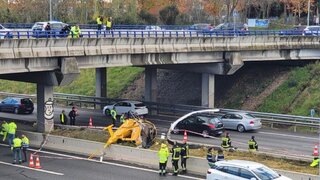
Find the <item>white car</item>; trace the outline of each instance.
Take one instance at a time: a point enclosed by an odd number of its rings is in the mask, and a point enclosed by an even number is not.
[[[11,38],[13,38],[12,30],[6,28],[0,24],[0,39]]]
[[[281,175],[269,168],[262,164],[250,161],[240,160],[227,160],[223,161],[220,161],[216,162],[213,168],[208,169],[207,174],[207,180],[292,180],[289,178]]]
[[[113,109],[117,112],[117,115],[122,115],[123,113],[127,113],[130,111],[135,114],[141,116],[139,115],[144,115],[148,114],[148,109],[142,102],[136,101],[121,101],[112,105],[108,105],[103,108],[103,112],[106,116],[110,115],[110,110]]]

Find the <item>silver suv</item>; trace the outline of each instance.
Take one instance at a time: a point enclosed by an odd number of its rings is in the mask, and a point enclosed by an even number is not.
[[[0,39],[11,38],[13,38],[12,30],[6,28],[0,24]]]
[[[47,22],[37,22],[33,25],[32,30],[33,34],[31,35],[34,37],[67,37],[70,31],[70,27],[68,24],[58,21],[51,21]],[[47,30],[46,28],[49,24],[50,26],[50,30]]]

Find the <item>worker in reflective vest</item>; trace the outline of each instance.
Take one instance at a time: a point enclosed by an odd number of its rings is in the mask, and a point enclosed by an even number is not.
[[[188,144],[184,141],[184,143],[181,148],[181,154],[180,152],[181,158],[181,164],[182,172],[185,173],[187,172],[186,163],[187,165],[187,159],[189,156],[189,148]]]
[[[21,151],[22,144],[22,140],[19,138],[17,137],[13,139],[13,147],[12,145],[11,149],[13,152],[13,158],[14,156],[13,164],[16,164],[17,161],[16,161],[18,157],[19,164],[23,163],[22,162]]]
[[[250,152],[254,152],[258,150],[258,145],[256,141],[255,142],[255,138],[253,135],[250,140],[248,142],[249,150]]]
[[[98,16],[96,20],[98,27],[98,31],[101,31],[102,28],[103,18],[102,16]]]
[[[126,118],[126,116],[124,112],[120,117],[120,123],[123,124],[125,122]]]
[[[67,125],[68,118],[67,117],[65,113],[65,109],[64,111],[63,109],[60,115],[60,121],[62,125]]]
[[[315,167],[319,166],[319,157],[318,156],[313,158],[315,159],[313,161],[310,165],[311,167]]]
[[[110,112],[110,114],[112,118],[113,126],[116,126],[116,122],[117,118],[116,115],[117,117],[117,112],[113,109],[111,109]]]
[[[112,29],[112,17],[109,17],[106,22],[106,30],[109,31]]]
[[[161,146],[160,150],[158,151],[159,163],[159,175],[165,175],[166,173],[166,166],[169,155],[170,155],[169,150],[166,144],[162,143]]]
[[[81,35],[81,31],[79,27],[79,25],[74,25],[76,26],[72,26],[69,34],[69,38],[79,38]]]
[[[226,133],[226,136],[222,138],[222,142],[221,147],[226,148],[230,148],[231,146],[231,140],[229,134],[230,133]]]
[[[21,161],[23,162],[27,162],[27,150],[29,147],[29,140],[25,135],[21,135],[22,145],[22,150],[24,157],[25,158]]]
[[[12,146],[13,140],[15,137],[17,126],[15,122],[10,122],[8,125],[8,143],[11,148]]]
[[[3,141],[5,141],[7,136],[9,124],[5,121],[3,121],[2,124],[1,130],[3,137]]]
[[[180,158],[181,149],[177,144],[175,141],[171,151],[172,155],[172,161],[173,171],[173,175],[176,176],[178,175],[179,169],[178,162]]]

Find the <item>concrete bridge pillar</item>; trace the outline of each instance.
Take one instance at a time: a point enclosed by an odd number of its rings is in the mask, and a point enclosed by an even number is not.
[[[202,92],[201,105],[204,106],[211,108],[214,108],[214,98],[215,92],[214,94],[215,86],[215,75],[213,74],[206,73],[202,73]]]
[[[40,132],[49,132],[52,128],[53,130],[54,120],[54,113],[53,94],[53,86],[51,85],[45,85],[37,83],[37,131]]]
[[[96,97],[107,97],[107,69],[105,68],[96,68]],[[100,109],[103,107],[100,105],[96,105],[95,109]]]
[[[145,101],[156,102],[157,100],[157,69],[155,68],[150,67],[146,67],[145,70],[145,88],[144,99]]]

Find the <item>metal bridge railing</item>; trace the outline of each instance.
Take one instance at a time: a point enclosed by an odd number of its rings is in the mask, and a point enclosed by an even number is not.
[[[250,111],[246,111],[230,109],[220,109],[220,115],[227,113],[238,112],[247,112],[252,114],[262,119],[263,122],[270,123],[272,127],[274,124],[289,125],[294,127],[294,131],[296,131],[296,126],[314,128],[319,129],[320,125],[320,118],[314,118],[310,117],[289,115],[269,113],[258,112]],[[54,93],[54,100],[61,103],[65,103],[66,106],[74,105],[78,106],[82,108],[97,108],[97,106],[104,106],[109,104],[113,104],[124,99],[114,99],[104,98],[89,96],[70,94]],[[151,113],[173,116],[178,117],[190,112],[203,109],[208,109],[210,108],[198,106],[184,105],[172,104],[162,103],[148,102],[144,102],[147,107]],[[4,96],[25,97],[36,99],[36,95],[17,94],[13,93],[0,92],[0,95]]]

